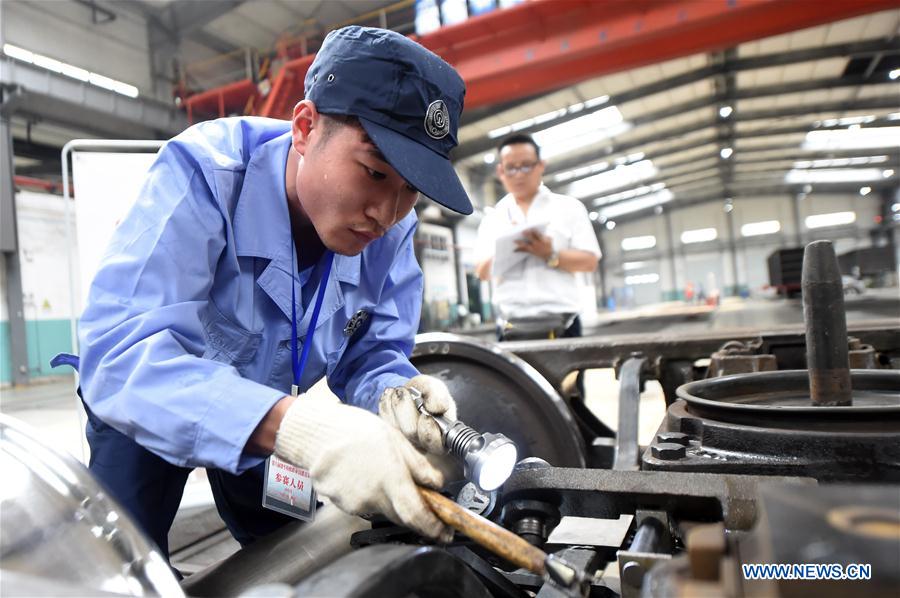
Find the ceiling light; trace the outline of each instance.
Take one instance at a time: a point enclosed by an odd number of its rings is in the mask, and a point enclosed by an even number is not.
[[[590,220],[595,221],[599,218],[599,212],[595,211],[590,211],[589,216]]]
[[[868,194],[872,191],[871,187],[867,186],[864,186],[859,189],[859,194],[863,196],[869,195]]]
[[[483,159],[484,163],[489,165],[494,163],[496,158],[495,153],[493,152],[489,152],[484,154]]]
[[[790,184],[807,183],[831,183],[854,182],[864,182],[878,180],[882,178],[882,172],[876,168],[868,168],[866,169],[818,169],[810,170],[792,169],[785,176],[785,182]]]
[[[847,125],[857,124],[864,123],[868,123],[873,121],[877,118],[873,115],[868,115],[864,116],[846,117],[837,119],[837,124],[842,126]]]
[[[719,115],[722,119],[727,118],[732,114],[733,110],[734,109],[730,106],[726,106],[719,107]]]
[[[11,57],[60,74],[130,97],[135,98],[140,94],[137,87],[87,70],[43,55],[37,54],[11,44],[3,44],[3,50],[4,54]]]
[[[648,262],[637,261],[639,262],[627,262],[623,263],[623,271],[630,271],[640,269],[646,266]]]
[[[630,285],[651,284],[659,281],[659,275],[656,273],[648,273],[644,274],[629,275],[625,277],[625,284]]]
[[[602,218],[614,218],[629,213],[638,211],[666,203],[674,199],[674,195],[668,188],[663,190],[609,206],[601,209],[600,212]]]
[[[712,241],[717,238],[717,230],[714,228],[705,228],[701,229],[683,231],[680,237],[683,244],[688,244]]]
[[[807,229],[813,229],[850,224],[856,221],[856,216],[855,212],[849,211],[841,212],[814,215],[806,217],[805,222]]]
[[[861,129],[861,125],[859,124],[852,124],[848,126],[848,130],[857,130]]]
[[[644,185],[613,194],[603,196],[594,200],[593,205],[598,206],[606,205],[617,202],[622,200],[629,199],[665,189],[665,183],[659,182],[651,185]]]
[[[564,182],[575,178],[579,178],[608,169],[609,163],[604,161],[586,166],[562,172],[555,175],[554,180],[557,182]]]
[[[541,114],[535,117],[516,122],[510,125],[491,130],[488,134],[489,138],[493,139],[546,122],[560,118],[567,114],[573,114],[579,112],[584,109],[594,107],[605,103],[609,100],[609,96],[601,96],[584,102],[579,102],[560,109]]]
[[[887,169],[883,171],[882,170],[882,175],[884,178],[888,178],[894,175],[894,170],[892,169]]]
[[[724,159],[728,159],[733,153],[733,149],[729,147],[725,147],[727,148],[722,148],[720,151],[720,156]]]
[[[621,246],[623,250],[628,251],[632,250],[649,249],[656,246],[656,237],[652,235],[647,235],[643,236],[639,236],[626,238],[621,241]]]
[[[823,159],[795,161],[792,168],[798,169],[853,166],[887,162],[890,156],[884,155],[872,156],[848,158]]]
[[[494,139],[508,135],[512,130],[512,126],[505,126],[489,131],[488,136],[489,138]]]
[[[776,220],[770,220],[744,224],[741,227],[741,235],[745,237],[763,235],[776,233],[781,230],[780,222]]]
[[[616,225],[615,221],[611,220],[608,220],[605,225],[606,229],[611,231],[611,230],[615,229]]]
[[[627,131],[632,126],[625,122],[619,109],[615,106],[608,107],[534,133],[533,138],[544,150],[542,157],[547,158],[566,153],[585,146],[592,145]]]
[[[633,164],[616,166],[616,168],[572,182],[563,193],[582,199],[586,197],[595,196],[610,190],[637,183],[657,175],[659,171],[650,160],[643,160]]]
[[[894,69],[890,71],[888,75],[891,80],[897,80],[900,76],[900,69]]]
[[[892,212],[900,212],[900,203],[893,203],[891,207]]]
[[[3,49],[4,54],[13,58],[29,63],[33,63],[34,58],[34,54],[29,51],[11,44],[4,44]]]
[[[610,99],[608,95],[603,95],[584,101],[584,108],[590,108],[598,106],[607,103]]]
[[[870,127],[870,128],[850,130],[852,129],[822,130],[808,132],[802,147],[807,150],[838,150],[861,149],[888,147],[895,147],[900,136],[900,127]]]

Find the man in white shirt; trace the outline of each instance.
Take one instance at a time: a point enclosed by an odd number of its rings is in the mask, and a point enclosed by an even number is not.
[[[560,336],[581,336],[581,323],[577,315],[581,310],[575,273],[595,271],[601,254],[598,241],[583,203],[572,197],[553,193],[541,183],[546,164],[540,158],[540,149],[531,136],[516,135],[503,140],[498,149],[497,174],[508,192],[483,219],[478,234],[476,275],[482,280],[494,279],[494,304],[499,308],[501,319],[514,322],[522,318],[548,317],[548,321],[569,313],[574,317]],[[516,261],[504,260],[502,272],[493,267],[498,238],[517,232],[522,231],[515,239],[515,251],[526,254],[524,259]],[[497,333],[503,341],[503,328]]]

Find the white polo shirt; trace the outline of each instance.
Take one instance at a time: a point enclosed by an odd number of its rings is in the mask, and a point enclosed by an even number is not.
[[[553,193],[543,184],[525,215],[511,194],[505,195],[483,219],[478,231],[476,258],[479,262],[494,257],[496,238],[525,225],[547,223],[546,234],[552,237],[554,251],[570,249],[586,251],[600,257],[600,248],[586,208],[582,202],[572,197]],[[494,277],[494,302],[504,317],[524,317],[560,313],[581,313],[581,303],[578,296],[578,286],[575,274],[548,266],[544,260],[528,254],[525,259],[503,273],[502,278]]]

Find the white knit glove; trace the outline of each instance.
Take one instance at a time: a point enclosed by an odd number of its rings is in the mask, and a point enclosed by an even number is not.
[[[293,403],[285,414],[276,436],[275,455],[296,465],[309,469],[317,492],[328,498],[342,510],[352,514],[381,513],[396,523],[410,527],[425,536],[447,542],[452,538],[452,531],[435,516],[419,495],[416,483],[437,489],[443,485],[443,475],[396,430],[374,415],[362,409],[337,403],[330,400],[301,397]]]
[[[415,388],[422,394],[425,410],[434,415],[443,415],[452,420],[456,420],[456,406],[445,383],[436,377],[425,375],[419,375],[408,381],[405,387],[386,388],[379,400],[379,414],[386,421],[401,431],[405,437],[415,445],[433,454],[445,454],[446,450],[443,444],[441,431],[434,419],[417,411],[410,388]]]

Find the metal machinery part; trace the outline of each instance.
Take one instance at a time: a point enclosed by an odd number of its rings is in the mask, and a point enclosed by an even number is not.
[[[829,241],[816,241],[805,248],[802,280],[808,369],[757,372],[710,378],[686,384],[676,390],[680,400],[671,405],[656,440],[643,455],[643,469],[669,471],[699,471],[810,476],[823,481],[879,481],[900,482],[900,370],[849,369],[851,345],[846,329],[841,278],[833,247]]]
[[[352,548],[349,540],[352,534],[369,529],[372,525],[362,518],[346,514],[330,504],[317,510],[316,519],[310,523],[297,522],[289,524],[261,541],[253,543],[225,559],[185,579],[182,584],[188,596],[215,597],[240,594],[268,584],[295,584],[351,552]]]
[[[760,488],[758,501],[760,512],[759,521],[751,532],[726,534],[721,524],[697,525],[686,534],[686,552],[650,570],[645,576],[643,596],[720,596],[726,598],[745,596],[817,596],[835,598],[861,593],[867,596],[895,597],[900,580],[900,493],[897,486],[871,485],[789,486],[768,485]],[[769,563],[810,566],[835,574],[835,566],[846,567],[862,564],[870,566],[871,579],[771,580],[748,579],[743,573],[742,564],[764,564]]]
[[[382,545],[366,547],[346,555],[332,567],[311,576],[297,586],[292,596],[352,596],[360,598],[381,598],[389,596],[414,596],[444,598],[463,596],[475,598],[490,598],[491,594],[470,567],[462,560],[444,550],[433,547],[396,545]],[[334,569],[339,569],[341,574],[334,574]]]
[[[420,335],[411,360],[420,371],[444,379],[457,401],[460,417],[478,430],[501,432],[516,442],[523,457],[507,482],[495,492],[481,493],[459,481],[447,488],[458,502],[591,575],[589,586],[577,592],[505,562],[458,534],[451,545],[435,548],[408,530],[376,520],[371,524],[324,508],[314,524],[290,526],[183,582],[189,595],[480,596],[508,597],[601,596],[777,596],[865,594],[895,596],[900,578],[900,323],[895,320],[854,325],[838,342],[817,333],[818,318],[803,327],[791,326],[769,331],[743,330],[693,336],[643,335],[513,342],[493,345],[451,335]],[[619,435],[592,420],[584,403],[562,390],[562,381],[571,371],[614,366],[621,379]],[[741,563],[872,564],[872,581],[750,582],[742,577]],[[808,358],[815,371],[839,370],[842,350],[848,355],[851,405],[825,405],[810,398],[806,340],[811,326],[817,353]],[[666,394],[667,416],[649,447],[638,446],[636,407],[644,381],[658,379]],[[806,296],[815,311],[826,294],[813,291]],[[820,283],[833,284],[830,268],[820,268]],[[575,521],[578,534],[553,533]],[[826,325],[840,330],[837,316]]]
[[[569,338],[552,341],[521,341],[500,343],[497,347],[528,363],[556,389],[561,389],[564,378],[573,371],[595,368],[618,368],[628,358],[639,355],[647,359],[645,378],[659,380],[669,404],[678,399],[676,392],[677,386],[704,377],[694,366],[697,361],[707,359],[729,341],[758,344],[757,355],[774,355],[779,369],[806,369],[806,328],[802,325],[784,325],[765,330],[747,328],[717,331],[706,334],[689,335],[681,334],[635,334],[626,336]],[[876,367],[900,369],[900,322],[895,318],[856,323],[848,327],[849,343],[871,348],[877,355],[872,361]],[[870,355],[871,351],[862,352]]]
[[[3,487],[0,517],[3,532],[0,536],[0,592],[4,595],[142,595],[184,596],[178,582],[162,556],[134,525],[119,505],[105,493],[83,465],[68,455],[48,448],[31,429],[10,417],[0,414],[0,459],[3,475]]]
[[[824,407],[812,405],[806,371],[789,370],[727,376],[689,383],[678,389],[682,399],[671,406],[655,441],[643,455],[643,469],[662,471],[696,471],[810,476],[825,481],[863,480],[900,482],[900,370],[851,370],[854,405]]]
[[[519,451],[519,458],[539,457],[557,466],[585,467],[585,449],[572,413],[557,391],[530,366],[519,358],[491,344],[450,334],[429,333],[419,335],[411,357],[412,364],[422,373],[438,377],[446,383],[457,404],[457,417],[479,430],[501,433],[513,440]]]

